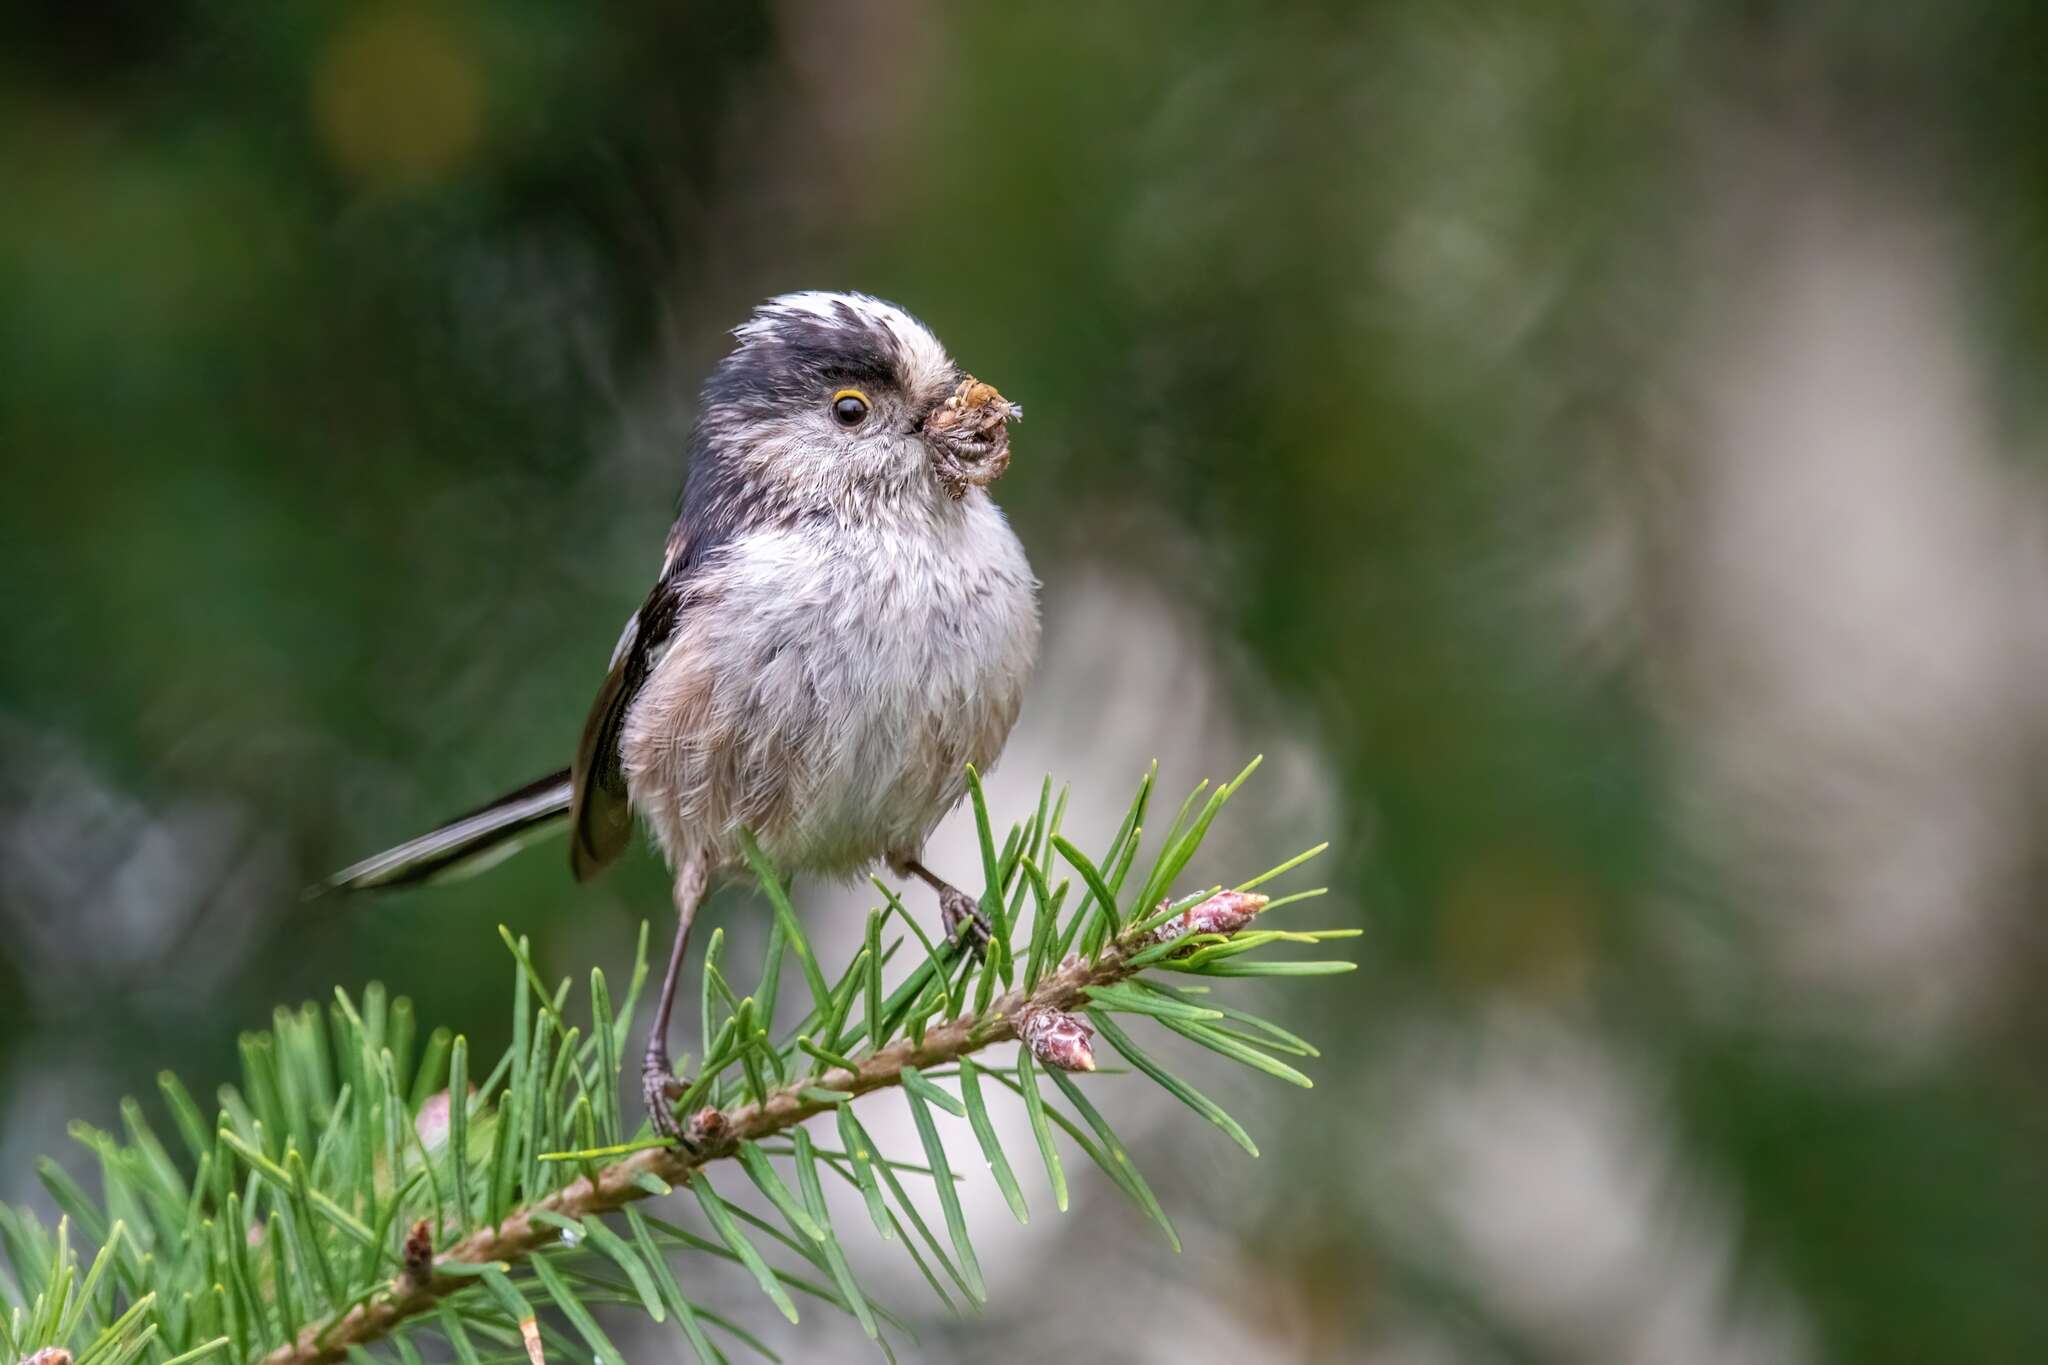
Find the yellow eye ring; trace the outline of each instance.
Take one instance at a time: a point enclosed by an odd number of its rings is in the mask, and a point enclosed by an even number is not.
[[[858,425],[866,419],[871,406],[866,395],[858,389],[842,388],[833,395],[831,409],[836,421],[842,426],[850,428]]]

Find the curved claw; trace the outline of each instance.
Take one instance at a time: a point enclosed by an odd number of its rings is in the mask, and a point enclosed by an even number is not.
[[[687,1086],[673,1074],[672,1065],[664,1049],[650,1048],[643,1062],[642,1081],[642,1096],[651,1125],[659,1136],[694,1153],[696,1146],[687,1135],[675,1112],[675,1103],[687,1091]]]
[[[991,927],[988,919],[973,900],[955,888],[947,887],[939,895],[942,924],[950,942],[958,946],[965,946],[978,961],[984,957],[991,938]]]

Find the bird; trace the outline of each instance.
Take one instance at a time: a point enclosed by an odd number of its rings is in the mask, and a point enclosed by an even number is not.
[[[881,866],[930,886],[951,941],[979,952],[988,932],[975,900],[925,866],[924,843],[965,792],[969,766],[985,773],[998,759],[1017,718],[1040,639],[1039,586],[1021,543],[988,490],[1010,464],[1009,429],[1022,410],[955,362],[930,328],[899,306],[862,293],[809,291],[771,297],[730,333],[733,344],[702,385],[679,506],[651,591],[625,624],[569,765],[438,828],[333,874],[326,890],[376,890],[440,881],[480,871],[546,835],[567,829],[572,875],[582,883],[614,863],[643,823],[670,868],[676,927],[642,1063],[641,1089],[653,1127],[664,1139],[689,1144],[673,1104],[685,1089],[668,1052],[670,1022],[693,919],[711,888],[744,875],[743,831],[782,873],[845,881]]]

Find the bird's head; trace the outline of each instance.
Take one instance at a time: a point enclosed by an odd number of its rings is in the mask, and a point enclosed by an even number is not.
[[[1022,412],[990,386],[963,372],[924,324],[892,304],[858,293],[809,292],[784,295],[765,303],[734,334],[737,343],[706,384],[694,459],[718,468],[704,477],[736,481],[732,493],[769,500],[791,509],[826,506],[852,512],[883,498],[920,493],[957,501],[1000,478],[1009,460],[1008,423]]]

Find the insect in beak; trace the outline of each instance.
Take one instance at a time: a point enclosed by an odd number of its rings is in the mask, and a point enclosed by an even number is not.
[[[952,394],[926,418],[921,431],[931,451],[935,473],[948,494],[956,500],[965,496],[969,487],[990,485],[1004,474],[1010,458],[1008,422],[1021,417],[1021,410],[989,385],[969,376],[963,378]]]

